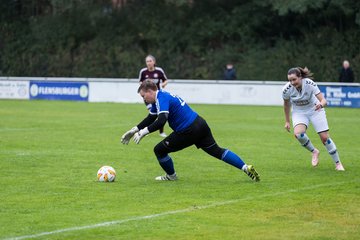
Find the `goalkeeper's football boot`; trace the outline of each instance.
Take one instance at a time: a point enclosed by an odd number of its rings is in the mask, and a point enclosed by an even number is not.
[[[167,174],[163,176],[159,176],[155,178],[155,180],[160,181],[173,181],[177,180],[177,176],[175,172],[174,174],[171,175]]]
[[[253,180],[257,182],[260,181],[260,176],[252,165],[248,165],[247,168],[246,174]]]
[[[320,152],[319,150],[315,148],[313,152],[312,153],[312,166],[315,167],[319,164],[319,156]]]
[[[341,162],[337,162],[339,163],[336,163],[336,166],[335,170],[340,171],[345,171],[345,170]]]

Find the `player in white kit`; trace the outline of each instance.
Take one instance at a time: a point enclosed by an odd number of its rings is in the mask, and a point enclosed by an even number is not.
[[[324,108],[327,102],[317,85],[312,79],[312,74],[306,67],[304,68],[305,69],[298,67],[289,69],[288,74],[288,78],[289,82],[284,86],[282,95],[284,100],[285,128],[290,133],[290,109],[292,105],[292,120],[294,131],[294,135],[301,144],[312,153],[312,164],[315,168],[319,163],[319,150],[314,147],[306,133],[306,130],[311,122],[315,130],[319,135],[322,142],[335,163],[336,170],[341,171],[345,170],[340,160],[338,152],[335,144],[329,135],[329,129],[325,111]]]

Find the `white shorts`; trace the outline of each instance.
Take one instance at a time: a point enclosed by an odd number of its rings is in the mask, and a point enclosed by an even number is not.
[[[324,109],[320,109],[319,111],[315,111],[301,112],[294,111],[292,112],[292,116],[293,128],[297,125],[302,124],[306,125],[308,129],[308,127],[310,122],[311,122],[314,128],[317,133],[324,132],[329,130],[328,124],[325,111]]]

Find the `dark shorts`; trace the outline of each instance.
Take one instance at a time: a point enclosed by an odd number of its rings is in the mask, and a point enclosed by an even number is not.
[[[158,144],[163,144],[168,151],[169,152],[175,152],[190,146],[194,145],[198,148],[207,148],[216,144],[210,129],[207,123],[202,117],[198,116],[194,121],[188,128],[183,131],[179,132],[173,132],[167,137],[162,141]]]

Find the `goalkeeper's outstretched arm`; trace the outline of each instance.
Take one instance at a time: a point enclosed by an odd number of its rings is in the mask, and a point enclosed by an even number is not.
[[[168,118],[168,113],[160,113],[155,121],[153,121],[150,125],[146,126],[144,125],[149,122],[149,118],[151,121],[153,118],[148,117],[142,121],[142,123],[135,128],[139,130],[139,132],[135,134],[134,138],[134,142],[138,145],[142,138],[148,134],[157,130],[164,126]],[[140,128],[144,126],[144,128]]]
[[[168,118],[168,113],[160,113],[155,121],[151,122],[153,123],[149,125],[148,128],[149,133],[153,132],[163,127],[165,124]],[[141,129],[140,127],[139,129]]]
[[[148,114],[148,116],[141,121],[137,126],[137,127],[139,130],[144,128],[150,125],[156,120],[157,116],[156,114]]]

